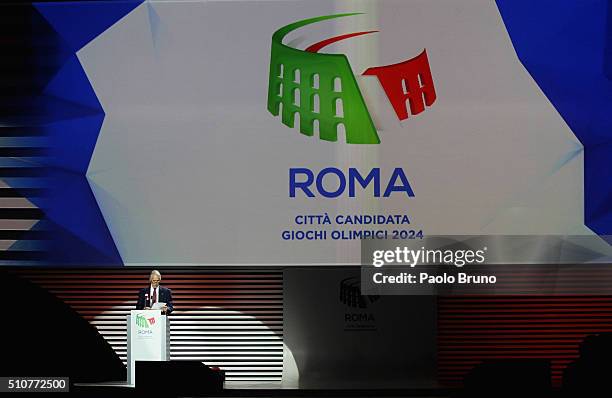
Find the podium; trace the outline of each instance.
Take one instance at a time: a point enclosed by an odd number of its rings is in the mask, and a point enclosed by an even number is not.
[[[128,384],[135,385],[135,361],[169,361],[170,357],[170,323],[167,316],[161,314],[161,310],[131,310],[130,315],[127,316],[127,354],[128,376]]]

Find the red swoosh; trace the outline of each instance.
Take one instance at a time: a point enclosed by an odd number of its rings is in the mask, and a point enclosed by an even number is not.
[[[373,31],[365,31],[346,34],[326,39],[322,41],[313,44],[304,50],[308,52],[317,53],[321,49],[326,46],[342,40],[357,36],[378,32],[377,29]]]

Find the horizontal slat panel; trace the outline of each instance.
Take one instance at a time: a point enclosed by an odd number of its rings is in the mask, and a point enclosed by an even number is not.
[[[282,375],[283,345],[282,272],[273,271],[234,272],[194,271],[169,270],[163,273],[163,285],[172,289],[175,311],[170,318],[171,329],[170,348],[171,359],[198,360],[225,370],[227,381],[280,381]],[[19,274],[42,286],[67,303],[95,327],[125,363],[127,355],[126,315],[135,307],[138,290],[147,285],[148,274],[139,270],[81,270],[60,271],[36,270],[22,270]]]
[[[487,297],[441,297],[438,301],[438,370],[441,381],[451,385],[460,384],[465,376],[478,364],[484,360],[525,359],[547,359],[551,361],[552,380],[554,385],[560,386],[564,368],[579,355],[578,347],[586,335],[612,331],[612,322],[610,318],[612,311],[612,297],[604,296],[511,297],[507,296],[489,296]]]

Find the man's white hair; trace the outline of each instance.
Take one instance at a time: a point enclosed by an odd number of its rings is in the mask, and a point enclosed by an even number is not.
[[[150,279],[149,277],[150,281],[154,275],[157,275],[161,280],[161,273],[159,271],[155,270],[153,270],[152,272],[151,270]]]

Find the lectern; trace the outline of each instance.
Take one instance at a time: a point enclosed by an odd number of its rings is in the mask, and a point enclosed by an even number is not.
[[[170,346],[170,323],[167,316],[161,314],[161,310],[133,310],[127,317],[127,342],[128,384],[135,385],[135,361],[168,361],[170,358],[169,350]]]

